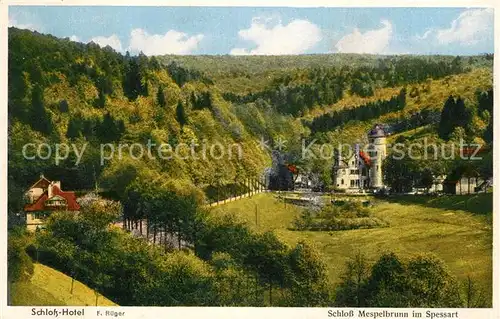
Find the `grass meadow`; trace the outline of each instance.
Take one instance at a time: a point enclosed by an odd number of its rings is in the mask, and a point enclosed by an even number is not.
[[[435,198],[428,197],[404,196],[387,200],[373,200],[372,215],[389,223],[389,227],[328,232],[312,231],[293,231],[288,229],[293,220],[304,208],[285,203],[277,198],[276,194],[266,193],[226,204],[212,209],[212,214],[234,214],[248,223],[251,228],[257,231],[274,231],[281,239],[290,244],[294,244],[301,240],[306,240],[320,250],[326,263],[331,284],[339,283],[347,260],[359,252],[363,253],[373,263],[382,253],[391,251],[404,258],[423,253],[432,253],[444,260],[451,273],[461,281],[470,276],[490,295],[492,290],[492,193],[464,196],[446,196]]]
[[[93,290],[75,279],[73,286],[73,293],[71,293],[71,284],[72,278],[56,270],[41,264],[35,262],[33,276],[29,282],[20,282],[12,284],[9,293],[12,299],[10,304],[14,306],[95,306],[96,295]],[[99,294],[98,301],[98,306],[115,306],[116,304]]]

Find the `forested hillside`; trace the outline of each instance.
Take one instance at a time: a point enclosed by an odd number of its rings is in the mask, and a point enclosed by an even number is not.
[[[112,191],[117,198],[122,199],[129,184],[136,179],[167,182],[177,189],[191,189],[203,199],[204,191],[215,184],[230,185],[245,184],[247,179],[258,178],[271,163],[269,151],[258,147],[260,138],[272,141],[283,139],[288,141],[287,158],[291,161],[297,160],[302,138],[350,142],[363,137],[367,127],[376,121],[386,121],[404,130],[429,123],[424,121],[404,126],[418,110],[439,113],[448,95],[472,96],[491,87],[492,55],[465,57],[427,56],[314,55],[306,56],[252,57],[169,56],[157,57],[122,55],[109,47],[101,48],[94,43],[84,44],[24,30],[9,28],[9,186],[11,212],[18,210],[20,192],[42,172],[54,179],[62,179],[66,189],[92,189],[96,187]],[[148,141],[158,144],[167,143],[174,147],[181,143],[210,144],[216,141],[224,145],[241,144],[243,156],[200,159],[164,159],[145,156],[136,161],[125,148],[119,161],[116,156],[101,163],[99,146],[103,143],[147,145]],[[71,143],[79,150],[87,143],[82,159],[76,166],[77,158],[73,152],[56,164],[53,155],[47,160],[25,160],[21,151],[26,143]],[[330,164],[324,163],[302,163],[306,169],[320,171]],[[487,120],[477,124],[487,126]],[[465,77],[474,81],[464,82]]]
[[[66,189],[92,189],[97,185],[115,191],[119,197],[128,184],[137,177],[146,180],[173,180],[184,185],[190,185],[202,188],[218,181],[224,184],[259,175],[269,161],[268,155],[259,150],[255,139],[237,116],[233,105],[223,99],[217,88],[212,85],[210,80],[181,67],[163,67],[154,57],[121,55],[108,48],[102,49],[92,43],[87,45],[27,31],[10,28],[9,33],[9,167],[10,189],[14,192],[26,187],[42,172],[54,179],[62,179]],[[99,144],[104,143],[140,143],[147,146],[148,140],[155,144],[168,143],[174,147],[179,143],[198,144],[219,142],[223,145],[241,144],[244,156],[230,159],[226,156],[219,161],[213,159],[181,160],[175,157],[170,160],[154,159],[145,156],[139,160],[131,159],[126,149],[121,160],[112,160],[101,165],[99,155]],[[48,160],[25,160],[21,150],[26,143],[71,143],[83,147],[84,142],[88,144],[81,162],[76,167],[74,155],[55,166],[53,156]],[[280,130],[292,132],[291,124],[270,113],[259,127],[269,135],[279,134]],[[12,203],[21,194],[13,192]]]

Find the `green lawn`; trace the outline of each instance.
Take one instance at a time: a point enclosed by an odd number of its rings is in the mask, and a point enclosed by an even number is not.
[[[443,259],[453,274],[460,279],[465,279],[468,274],[490,293],[492,289],[492,229],[491,220],[492,194],[482,194],[477,197],[471,196],[451,196],[434,199],[421,197],[394,199],[390,202],[377,200],[373,208],[373,215],[388,222],[390,226],[386,228],[364,229],[333,232],[291,231],[287,229],[294,218],[301,211],[300,207],[289,205],[277,200],[274,194],[267,193],[244,199],[214,208],[213,213],[220,214],[233,213],[249,223],[250,227],[259,231],[272,230],[282,239],[292,245],[303,239],[313,243],[322,253],[327,264],[331,284],[339,283],[346,261],[358,252],[364,253],[371,261],[375,261],[383,252],[392,251],[403,257],[407,257],[420,253],[432,253]],[[258,229],[255,223],[255,207],[258,207]]]
[[[493,208],[492,193],[482,193],[480,194],[465,195],[461,196],[446,195],[439,197],[413,196],[400,196],[394,199],[388,199],[393,202],[410,205],[416,205],[414,204],[430,207],[439,208],[447,210],[460,210],[476,214],[484,215],[491,218]]]
[[[41,264],[34,264],[34,272],[33,276],[29,282],[21,282],[13,284],[9,292],[11,299],[10,304],[14,306],[95,306],[95,296],[94,291],[78,281],[74,281],[73,294],[70,293],[71,285],[71,277],[51,268]],[[102,296],[98,296],[98,306],[115,306],[116,304]]]

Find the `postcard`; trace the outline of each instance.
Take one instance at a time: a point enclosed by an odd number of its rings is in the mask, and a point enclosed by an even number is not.
[[[256,318],[494,318],[499,314],[497,261],[493,247],[499,221],[494,218],[494,150],[495,6],[493,2],[425,6],[427,2],[381,6],[293,3],[286,4],[168,3],[89,3],[61,1],[43,3],[2,2],[4,55],[2,59],[5,147],[3,178],[6,188],[2,247],[5,257],[3,318],[192,318]]]

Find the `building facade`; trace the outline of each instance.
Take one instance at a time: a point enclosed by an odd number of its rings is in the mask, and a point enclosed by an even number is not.
[[[75,193],[68,191],[62,191],[60,181],[51,181],[41,175],[39,180],[30,187],[25,193],[26,204],[24,210],[26,217],[27,230],[34,231],[43,227],[48,216],[54,211],[71,211],[78,212],[81,206],[77,203]]]
[[[382,165],[383,161],[387,154],[386,143],[386,139],[387,135],[382,126],[377,124],[368,133],[368,138],[369,144],[365,152],[360,149],[359,145],[355,145],[354,150],[350,155],[346,156],[338,152],[336,153],[333,166],[333,177],[334,187],[339,190],[343,190],[347,192],[357,192],[369,189],[379,189],[384,187]]]

